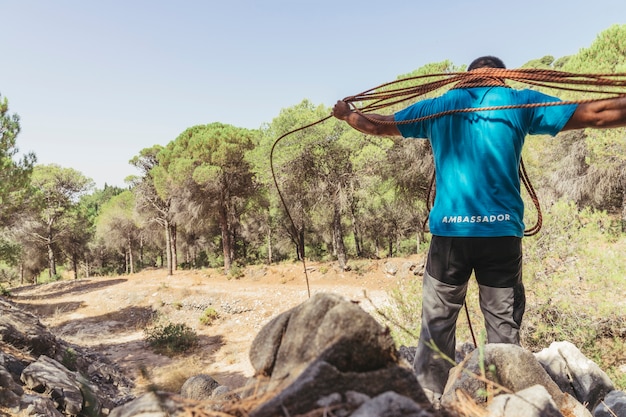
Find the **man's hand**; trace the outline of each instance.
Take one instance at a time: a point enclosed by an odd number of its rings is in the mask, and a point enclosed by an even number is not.
[[[347,119],[352,112],[352,111],[349,104],[344,101],[340,100],[338,100],[333,109],[332,115],[338,119],[343,120],[347,120]]]
[[[363,133],[381,136],[402,136],[394,121],[394,115],[388,115],[368,114],[366,118],[360,113],[351,109],[350,104],[339,99],[333,108],[332,115],[338,119],[346,122],[353,128]]]

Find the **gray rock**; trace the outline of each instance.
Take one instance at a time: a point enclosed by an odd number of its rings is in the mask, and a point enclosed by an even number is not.
[[[168,417],[172,415],[171,411],[176,409],[176,407],[172,406],[167,398],[158,395],[154,392],[149,392],[136,399],[114,409],[110,413],[109,417]]]
[[[325,361],[341,371],[354,372],[365,372],[382,368],[391,363],[397,363],[399,357],[388,329],[384,328],[359,306],[337,295],[321,293],[313,296],[305,302],[281,314],[269,322],[257,335],[252,343],[250,351],[250,360],[257,378],[269,377],[269,382],[263,385],[263,391],[272,391],[279,385],[284,386],[293,381],[315,360]]]
[[[490,417],[564,417],[546,389],[540,385],[535,386],[522,390],[514,394],[504,394],[496,396],[493,400],[487,407]]]
[[[0,360],[0,392],[4,391],[8,391],[18,396],[20,396],[24,393],[23,389],[14,379],[11,373],[8,372],[3,366]]]
[[[82,412],[84,399],[82,394],[80,385],[77,382],[76,376],[55,360],[42,355],[37,361],[29,365],[22,373],[21,379],[28,388],[37,392],[44,392],[52,398],[66,414],[73,415],[77,415]]]
[[[65,415],[56,409],[56,405],[50,398],[46,398],[34,395],[22,395],[19,411],[16,415],[34,417],[62,417]]]
[[[219,401],[234,401],[242,399],[236,392],[232,392],[230,388],[226,386],[220,385],[213,390],[212,394],[211,399]]]
[[[11,409],[19,409],[20,403],[20,399],[22,394],[17,394],[13,391],[6,388],[0,386],[0,405],[6,408]]]
[[[318,400],[336,393],[345,393],[349,391],[356,391],[372,397],[387,391],[393,391],[405,396],[418,403],[429,404],[417,382],[415,375],[412,369],[400,366],[390,366],[377,370],[366,372],[347,372],[341,371],[326,362],[320,360],[313,363],[293,381],[283,389],[279,391],[268,400],[250,412],[249,417],[273,417],[279,415],[285,415],[285,411],[292,415],[302,414],[318,408]]]
[[[593,412],[593,417],[626,417],[626,392],[616,390],[607,394],[603,400],[598,405]]]
[[[397,264],[393,262],[386,262],[383,267],[384,273],[388,276],[394,276],[398,273],[399,268]]]
[[[432,417],[431,413],[425,410],[418,404],[409,398],[400,395],[394,392],[390,391],[382,394],[366,402],[351,414],[351,417],[369,417],[373,416],[380,417]]]
[[[55,338],[40,322],[36,316],[24,311],[9,303],[0,299],[0,340],[17,348],[29,351],[32,355],[37,356],[43,354],[53,358],[56,354],[58,345]]]
[[[187,379],[181,387],[181,396],[185,398],[199,401],[209,399],[213,397],[213,391],[221,385],[210,376],[205,374],[198,374],[200,375],[193,376]]]
[[[592,361],[584,356],[571,342],[553,342],[550,346],[535,354],[535,356],[562,391],[570,394],[583,404],[588,404],[588,409],[593,410],[605,395],[615,389],[613,384],[608,375],[604,372]]]
[[[461,389],[471,396],[478,404],[486,401],[484,395],[487,385],[477,377],[481,372],[481,364],[487,371],[487,378],[512,392],[517,392],[536,385],[542,385],[546,390],[560,409],[565,400],[564,395],[556,384],[539,363],[532,353],[517,345],[505,344],[489,344],[477,349],[470,353],[464,361],[451,370],[449,379],[441,400],[442,407],[450,407],[457,401],[456,390]]]

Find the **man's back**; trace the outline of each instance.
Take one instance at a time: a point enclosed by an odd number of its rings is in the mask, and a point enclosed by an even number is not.
[[[519,164],[523,143],[527,134],[544,134],[557,135],[575,110],[575,106],[547,106],[454,113],[444,116],[431,118],[415,123],[399,124],[398,128],[404,137],[427,138],[431,141],[437,174],[437,197],[430,215],[430,229],[433,234],[444,236],[488,237],[497,236],[523,236],[523,202],[520,195]],[[395,115],[395,121],[416,119],[456,109],[495,107],[541,102],[551,102],[559,100],[531,90],[516,90],[506,87],[477,87],[465,89],[453,89],[440,97],[419,102]]]

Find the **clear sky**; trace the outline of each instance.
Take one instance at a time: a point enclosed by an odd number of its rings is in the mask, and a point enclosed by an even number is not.
[[[105,184],[123,186],[125,176],[138,174],[128,161],[142,149],[158,144],[165,145],[190,126],[219,122],[254,129],[272,121],[282,109],[296,105],[304,99],[331,107],[337,99],[365,91],[429,63],[448,59],[457,65],[467,64],[479,55],[497,55],[512,69],[547,54],[559,58],[589,47],[599,33],[615,24],[626,24],[626,0],[460,0],[432,1],[415,0],[355,1],[333,0],[118,0],[96,1],[74,0],[0,0],[0,94],[9,100],[10,112],[20,116],[22,129],[17,141],[21,152],[34,152],[41,164],[54,163],[79,170],[101,188]]]

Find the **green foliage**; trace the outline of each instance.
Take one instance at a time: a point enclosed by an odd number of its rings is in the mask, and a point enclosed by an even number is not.
[[[5,297],[11,297],[12,295],[12,293],[8,290],[10,289],[5,288],[1,283],[0,286],[0,295],[4,296]]]
[[[212,307],[207,307],[203,312],[199,319],[202,324],[207,326],[210,325],[216,320],[220,317],[218,312]]]
[[[131,191],[126,190],[108,199],[100,208],[99,214],[96,220],[96,236],[103,240],[106,246],[115,249],[119,249],[123,250],[127,247],[129,239],[139,239],[141,228],[140,220],[135,211],[135,196]]]
[[[185,324],[181,323],[163,323],[145,329],[145,339],[150,346],[158,352],[170,356],[185,352],[197,346],[198,341],[198,337],[194,330]]]
[[[229,279],[239,279],[244,277],[245,275],[245,270],[238,264],[233,264],[227,273]]]
[[[386,324],[390,327],[392,336],[397,345],[416,346],[421,327],[420,323],[422,304],[422,283],[420,279],[415,278],[401,282],[389,293],[390,305],[382,309]]]
[[[20,131],[20,119],[18,115],[9,113],[9,107],[7,98],[0,95],[0,226],[4,226],[9,220],[12,214],[19,210],[22,203],[29,194],[30,190],[28,187],[30,181],[30,177],[36,160],[35,154],[30,152],[26,153],[19,159],[15,159],[19,150],[17,147],[17,137]]]
[[[76,371],[76,363],[78,356],[76,351],[72,348],[67,348],[63,353],[61,363],[68,369],[74,371]]]
[[[614,25],[600,33],[590,47],[581,49],[576,55],[571,56],[567,63],[563,67],[564,70],[572,72],[589,73],[621,73],[626,72],[626,25]]]
[[[521,67],[524,68],[547,69],[553,69],[554,57],[550,55],[547,55],[541,58],[529,61]]]

